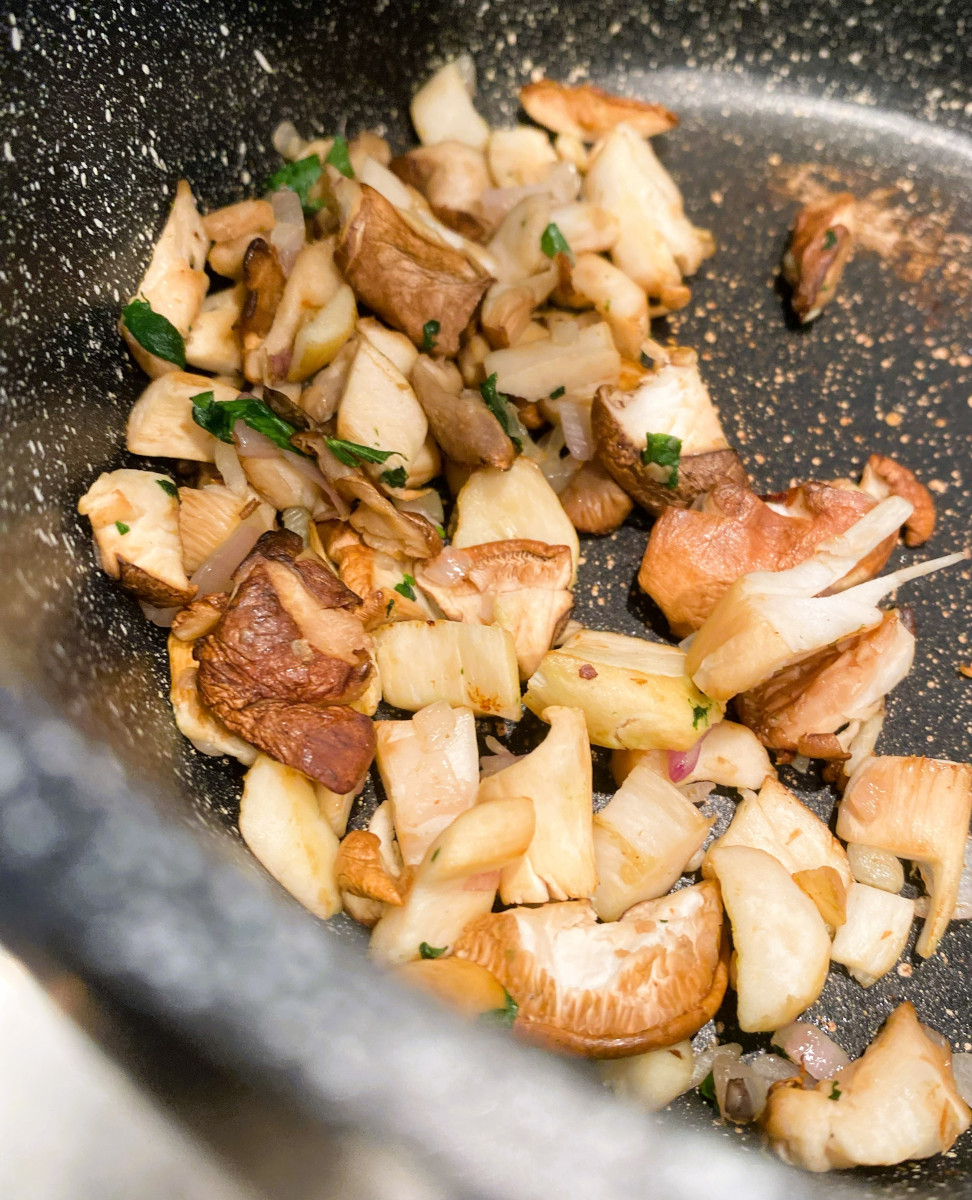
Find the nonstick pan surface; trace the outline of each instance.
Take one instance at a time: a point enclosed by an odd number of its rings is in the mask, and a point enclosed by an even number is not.
[[[680,113],[681,127],[655,144],[683,190],[692,220],[714,230],[720,247],[694,280],[692,305],[654,330],[697,348],[727,430],[760,491],[777,491],[795,480],[856,474],[870,453],[891,454],[913,468],[936,493],[940,521],[931,545],[896,562],[966,547],[972,523],[972,80],[965,51],[967,4],[738,4],[413,5],[376,3],[296,4],[13,6],[3,76],[3,313],[7,330],[0,352],[5,447],[0,462],[3,647],[11,678],[26,682],[91,737],[108,742],[162,807],[209,831],[233,830],[240,775],[234,767],[196,755],[176,733],[166,706],[163,639],[94,567],[88,533],[74,513],[75,500],[98,471],[128,462],[122,446],[125,415],[143,383],[113,331],[120,302],[134,287],[178,176],[186,176],[205,205],[216,206],[250,192],[277,162],[269,138],[280,119],[292,118],[303,133],[383,127],[398,146],[408,145],[407,98],[434,62],[468,48],[480,69],[481,107],[493,124],[516,119],[515,89],[537,70],[659,100]],[[919,631],[915,669],[891,699],[880,751],[965,759],[971,754],[972,684],[957,668],[972,661],[970,572],[955,568],[909,587]],[[910,949],[903,967],[865,992],[837,967],[811,1015],[852,1054],[859,1053],[897,1002],[905,998],[958,1049],[972,1049],[972,927],[954,924],[935,959],[923,963]],[[780,255],[797,203],[821,186],[869,197],[870,222],[834,305],[807,331],[792,326],[775,278]],[[637,515],[618,535],[584,541],[576,617],[597,628],[665,635],[664,622],[633,583],[649,526]],[[972,1137],[965,1136],[948,1158],[861,1175],[874,1191],[904,1194],[911,1187],[971,1196]],[[823,816],[834,797],[818,778],[783,776]],[[692,1095],[676,1105],[686,1120],[709,1126],[712,1112]],[[606,757],[598,754],[595,774],[601,802],[610,786]],[[532,736],[526,721],[511,737],[514,750]],[[353,818],[361,824],[375,795],[367,792]]]

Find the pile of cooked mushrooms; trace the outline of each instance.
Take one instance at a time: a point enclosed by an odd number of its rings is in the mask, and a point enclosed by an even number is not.
[[[697,1086],[730,1122],[761,1121],[778,1152],[813,1171],[941,1153],[970,1123],[968,1067],[903,1004],[856,1062],[802,1016],[837,963],[866,988],[897,965],[917,913],[925,917],[916,953],[932,956],[958,904],[971,916],[964,858],[972,801],[969,764],[875,754],[888,694],[910,671],[916,636],[908,608],[878,605],[905,582],[964,557],[957,554],[879,575],[900,537],[917,547],[934,531],[932,496],[903,464],[875,455],[859,480],[805,481],[778,495],[759,495],[726,437],[692,349],[652,341],[650,319],[688,303],[690,278],[715,245],[692,221],[649,140],[677,123],[664,107],[544,80],[519,95],[531,123],[492,131],[474,107],[471,61],[446,64],[414,96],[411,113],[421,145],[398,156],[377,133],[304,141],[288,122],[273,137],[285,163],[257,197],[202,215],[183,180],[143,280],[121,315],[120,332],[151,380],[128,416],[127,449],[169,465],[102,473],[78,505],[91,522],[101,564],[168,633],[174,720],[200,753],[237,758],[246,767],[238,826],[251,851],[289,892],[321,919],[343,911],[370,928],[373,957],[468,1016],[484,1016],[552,1049],[603,1060],[608,1083],[654,1108]],[[584,536],[613,532],[637,505],[655,517],[637,581],[670,622],[672,643],[583,628],[570,619]],[[835,834],[776,778],[775,763],[821,760],[841,796]],[[770,1034],[785,1056],[694,1037],[718,1010],[731,986],[740,1030]],[[518,722],[526,706],[547,728],[536,748],[517,757],[491,735],[481,758],[476,719]],[[807,244],[847,257],[847,213],[831,247],[817,213],[790,254],[835,284],[833,265],[807,264]],[[617,791],[596,814],[592,804],[592,745],[612,749]],[[384,797],[365,827],[348,830],[350,809],[372,769]],[[718,839],[704,801],[714,786],[737,790],[735,815]],[[902,858],[920,868],[928,896],[905,898]],[[380,701],[401,712],[374,720]]]

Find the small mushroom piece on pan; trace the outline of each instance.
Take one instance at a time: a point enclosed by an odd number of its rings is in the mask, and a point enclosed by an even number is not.
[[[507,470],[513,465],[515,454],[512,442],[479,393],[462,387],[462,381],[452,364],[421,355],[412,370],[411,381],[416,396],[425,413],[431,431],[442,451],[452,462],[475,467],[486,466]]]
[[[797,214],[789,244],[783,258],[783,276],[792,289],[791,305],[796,315],[804,325],[819,316],[824,306],[833,299],[844,268],[852,253],[856,222],[854,196],[848,193],[838,193],[806,205]]]
[[[522,907],[485,915],[468,926],[453,946],[456,956],[481,964],[493,973],[519,1006],[514,1030],[526,1039],[559,1051],[592,1058],[623,1057],[678,1043],[696,1032],[717,1010],[727,985],[727,957],[718,887],[708,881],[632,907],[619,921],[600,924],[588,900],[549,903],[538,908]]]
[[[913,512],[904,524],[904,542],[909,547],[921,545],[931,537],[935,527],[935,507],[931,493],[916,477],[911,470],[890,457],[872,454],[866,463],[860,482],[860,489],[878,500],[884,499],[889,495],[900,495],[912,504]]]
[[[455,139],[413,149],[391,162],[390,169],[403,182],[414,187],[425,196],[434,215],[446,225],[467,237],[478,239],[484,234],[485,229],[477,214],[480,197],[492,184],[483,151]]]
[[[553,133],[572,136],[587,142],[594,141],[623,122],[641,137],[649,137],[669,131],[678,124],[678,117],[659,104],[616,96],[592,85],[570,86],[553,80],[545,79],[524,86],[520,91],[520,101],[523,108],[532,119]]]
[[[614,480],[598,461],[590,461],[583,464],[571,477],[559,495],[562,506],[578,532],[604,535],[612,532],[621,526],[633,507],[633,500]]]

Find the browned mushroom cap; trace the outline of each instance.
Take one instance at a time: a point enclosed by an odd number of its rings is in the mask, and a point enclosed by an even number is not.
[[[478,204],[483,192],[493,185],[483,151],[460,142],[445,141],[433,145],[418,147],[391,161],[390,168],[403,182],[414,187],[426,197],[433,212],[443,223],[472,240],[482,240],[490,230],[478,215]]]
[[[660,606],[676,634],[683,636],[700,627],[730,583],[751,571],[782,571],[806,559],[823,539],[844,532],[876,504],[872,497],[858,490],[812,482],[793,489],[782,498],[792,517],[779,513],[745,487],[732,483],[716,485],[699,510],[666,509],[653,527],[638,576],[639,585]],[[895,539],[890,537],[840,583],[843,588],[878,574],[891,552]]]
[[[277,308],[283,295],[286,279],[273,248],[262,238],[254,238],[248,245],[243,258],[243,282],[247,290],[246,296],[236,328],[244,339],[244,350],[249,349],[255,341],[265,338],[271,329]]]
[[[492,278],[460,251],[419,233],[389,201],[368,185],[361,185],[341,234],[334,260],[358,297],[391,326],[407,334],[418,347],[424,344],[424,326],[433,319],[439,323],[436,346],[438,352],[451,357],[459,351],[459,336],[471,320]]]
[[[816,318],[828,302],[834,297],[841,274],[852,253],[855,225],[855,199],[850,193],[838,193],[804,206],[797,215],[790,243],[783,260],[783,275],[792,288],[791,305],[801,322],[806,323]]]
[[[438,363],[422,354],[417,361],[411,375],[411,383],[428,420],[432,434],[443,452],[452,461],[474,467],[489,466],[507,470],[512,466],[515,456],[513,444],[479,394],[462,388],[462,382],[452,364]]]
[[[597,461],[587,462],[573,475],[560,495],[561,504],[577,531],[593,534],[606,534],[618,529],[633,508],[633,502],[629,496]]]
[[[593,141],[614,128],[619,122],[624,122],[646,137],[670,131],[678,124],[678,117],[660,105],[616,96],[591,85],[571,87],[552,80],[542,80],[520,88],[520,101],[523,108],[534,121],[555,133],[571,135],[585,141]]]
[[[914,511],[904,524],[904,542],[910,547],[921,545],[931,537],[935,527],[935,510],[933,498],[928,488],[921,484],[911,470],[887,456],[870,455],[862,476],[860,487],[880,500],[889,495],[901,495],[913,505]]]
[[[468,926],[452,948],[456,956],[479,963],[496,976],[519,1006],[514,1029],[526,1038],[556,1050],[594,1058],[619,1058],[674,1044],[696,1032],[718,1009],[728,982],[728,947],[722,932],[723,920],[719,889],[708,881],[632,907],[619,921],[599,924],[589,901],[570,901],[489,914]]]
[[[393,589],[402,580],[402,566],[400,562],[395,563],[397,574],[395,582],[386,587],[377,579],[380,552],[363,544],[360,537],[345,522],[333,521],[319,527],[326,552],[338,569],[341,581],[363,601],[357,613],[367,631],[391,621],[426,620],[429,614],[427,608]],[[390,565],[394,560],[385,555],[385,560]]]
[[[835,734],[850,722],[864,720],[910,669],[914,653],[915,638],[896,611],[890,611],[878,627],[832,646],[778,673],[761,686],[735,698],[737,715],[769,748],[793,751],[817,758],[843,759],[849,756]]]
[[[172,634],[181,641],[190,642],[212,631],[218,622],[229,601],[229,596],[225,593],[213,593],[203,597],[196,599],[176,613],[171,626]]]
[[[199,689],[205,703],[226,726],[279,761],[300,770],[340,794],[358,787],[374,753],[374,735],[369,719],[344,706],[361,696],[371,675],[370,642],[353,610],[360,601],[319,561],[301,555],[304,548],[298,535],[280,531],[264,534],[233,578],[237,588],[213,631],[195,643],[194,652],[199,665]]]
[[[403,904],[403,893],[398,882],[389,872],[382,857],[380,839],[374,832],[356,830],[348,833],[341,842],[336,861],[337,886],[340,890],[365,899],[372,899],[398,906]]]

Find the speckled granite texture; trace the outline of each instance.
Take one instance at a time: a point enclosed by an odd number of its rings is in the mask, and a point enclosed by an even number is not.
[[[935,491],[941,522],[929,547],[901,553],[895,562],[944,553],[972,541],[972,77],[968,68],[969,4],[572,4],[529,6],[484,3],[299,5],[13,4],[5,18],[0,119],[0,302],[6,330],[0,345],[0,565],[0,643],[7,668],[85,733],[109,742],[134,781],[164,813],[216,831],[232,827],[239,777],[237,768],[196,755],[175,732],[166,705],[162,638],[93,566],[91,546],[73,503],[99,470],[129,461],[122,448],[124,416],[144,382],[114,334],[119,304],[136,283],[176,181],[183,174],[207,206],[246,195],[276,162],[269,138],[279,119],[292,118],[303,133],[376,127],[406,145],[408,96],[431,62],[468,48],[479,66],[483,111],[496,122],[515,118],[515,87],[539,72],[600,83],[664,102],[683,117],[679,130],[655,143],[684,191],[691,218],[715,231],[720,249],[695,278],[691,307],[655,328],[697,348],[730,437],[761,490],[779,490],[795,479],[854,474],[872,451],[895,455],[915,469]],[[961,568],[908,586],[920,630],[915,669],[893,698],[880,749],[969,758],[972,684],[957,667],[972,660],[970,572]],[[781,250],[797,201],[821,185],[870,196],[876,220],[845,275],[839,299],[809,331],[791,327],[774,282]],[[961,1049],[972,1043],[971,932],[954,926],[937,958],[863,992],[838,969],[811,1014],[857,1053],[897,1001],[906,996]],[[645,542],[647,523],[637,518],[612,538],[585,541],[576,616],[588,624],[633,633],[664,627],[633,581]],[[972,1161],[964,1139],[955,1158],[921,1167],[919,1187],[972,1195],[954,1173]],[[912,1167],[876,1174],[871,1186],[904,1191],[915,1181]],[[795,781],[821,814],[829,811],[832,796],[814,781]],[[686,1099],[697,1121],[709,1124],[709,1113]]]

